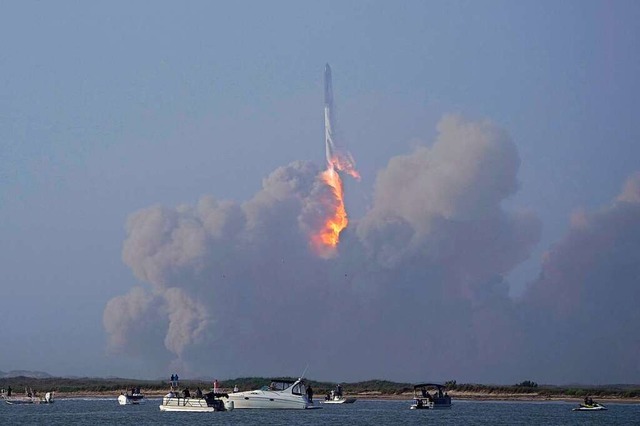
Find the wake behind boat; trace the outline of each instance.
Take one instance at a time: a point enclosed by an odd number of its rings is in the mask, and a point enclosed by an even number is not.
[[[313,402],[313,393],[311,387],[307,387],[302,377],[294,381],[282,379],[274,379],[271,384],[260,389],[229,394],[229,398],[234,404],[234,408],[239,409],[309,409],[322,408]]]

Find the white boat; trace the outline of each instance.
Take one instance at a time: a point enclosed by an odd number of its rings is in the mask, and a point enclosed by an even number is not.
[[[143,400],[144,396],[144,395],[138,392],[137,393],[133,393],[129,394],[122,393],[118,397],[118,403],[121,405],[129,405],[138,404]]]
[[[239,409],[310,409],[321,408],[321,406],[315,404],[307,395],[307,388],[302,377],[294,381],[288,380],[273,380],[270,385],[257,390],[246,391],[229,394],[229,398],[234,404],[234,408]]]
[[[338,396],[334,395],[333,398],[326,399],[321,403],[326,404],[348,404],[353,403],[355,402],[357,398],[353,397],[348,397]]]
[[[413,403],[410,407],[410,409],[451,409],[451,397],[447,394],[443,385],[432,383],[422,383],[414,386],[414,398]],[[428,393],[431,387],[433,394]]]
[[[325,398],[322,402],[324,404],[347,404],[354,403],[357,399],[354,397],[344,397],[342,391],[342,387],[339,383],[334,391],[333,389]]]
[[[54,392],[51,391],[46,393],[44,397],[39,397],[35,395],[35,393],[24,396],[10,396],[4,393],[2,395],[2,399],[4,399],[7,404],[11,405],[34,404],[48,404],[54,402]]]
[[[171,392],[163,397],[162,403],[159,407],[161,411],[199,412],[229,411],[234,409],[234,402],[229,400],[229,396],[227,394],[210,392],[200,397],[182,397]],[[223,402],[222,398],[226,398],[227,400]]]

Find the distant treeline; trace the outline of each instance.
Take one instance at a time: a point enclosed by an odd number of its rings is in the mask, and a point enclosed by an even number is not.
[[[35,378],[20,376],[0,379],[0,387],[5,389],[10,386],[17,393],[28,387],[40,393],[52,390],[61,393],[94,393],[120,392],[139,386],[143,391],[163,391],[170,388],[170,380],[143,380],[119,378]],[[583,397],[587,395],[603,397],[640,398],[640,386],[634,385],[570,386],[539,385],[529,380],[512,385],[459,384],[453,380],[443,383],[448,391],[467,392],[498,396],[502,394],[536,394],[543,397]],[[401,383],[383,380],[370,380],[356,383],[341,383],[344,394],[359,394],[374,393],[382,395],[401,395],[413,391],[413,383]],[[224,380],[220,381],[220,387],[228,391],[237,385],[240,391],[256,389],[269,384],[272,378],[249,377]],[[338,383],[307,380],[313,388],[316,395],[321,395],[333,390]],[[180,387],[208,389],[212,388],[212,382],[204,380],[180,380]],[[291,377],[283,377],[280,379],[295,380]]]

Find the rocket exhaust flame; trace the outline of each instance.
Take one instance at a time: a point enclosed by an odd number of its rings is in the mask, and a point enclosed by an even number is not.
[[[338,173],[331,166],[327,170],[323,171],[320,175],[321,180],[331,188],[330,196],[323,200],[323,204],[331,206],[329,207],[330,214],[325,220],[320,230],[313,234],[311,238],[312,245],[319,256],[326,257],[332,257],[339,242],[339,234],[348,225],[348,220],[343,200],[343,193],[342,182]]]
[[[355,167],[355,162],[350,153],[337,148],[334,140],[333,99],[331,69],[328,63],[326,64],[324,76],[324,108],[325,130],[325,145],[327,168],[320,176],[321,180],[331,188],[331,199],[321,200],[328,208],[329,213],[320,229],[311,236],[311,244],[317,254],[326,258],[333,256],[339,242],[339,234],[348,224],[348,219],[344,203],[343,185],[339,172],[343,172],[359,180],[360,176]]]

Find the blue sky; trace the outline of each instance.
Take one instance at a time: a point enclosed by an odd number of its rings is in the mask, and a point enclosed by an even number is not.
[[[363,181],[346,180],[346,205],[354,223],[379,209],[373,184],[394,156],[409,155],[418,146],[433,146],[442,117],[454,113],[473,123],[487,120],[506,132],[518,152],[517,189],[498,204],[506,213],[527,211],[539,220],[540,232],[521,257],[495,273],[504,277],[512,300],[518,300],[540,275],[543,254],[568,235],[571,215],[578,209],[593,213],[611,204],[628,178],[640,169],[640,132],[635,105],[639,92],[640,57],[638,51],[640,7],[633,1],[500,2],[450,1],[196,2],[8,2],[0,4],[0,35],[4,41],[0,59],[0,265],[2,272],[0,310],[7,326],[0,327],[0,341],[6,349],[0,353],[0,370],[31,369],[62,375],[108,375],[158,377],[177,366],[195,374],[208,374],[169,350],[158,363],[147,362],[155,353],[115,354],[107,351],[109,337],[102,320],[108,302],[138,286],[158,296],[162,291],[132,273],[136,266],[123,262],[127,217],[150,206],[194,205],[205,195],[242,204],[262,190],[263,180],[275,170],[299,159],[323,166],[322,78],[325,62],[331,63],[341,139],[355,157]],[[276,362],[256,371],[233,367],[213,374],[293,374],[297,371],[278,371]],[[590,380],[640,379],[640,369],[611,377],[597,377]],[[456,370],[441,378],[475,379],[492,380]],[[404,372],[382,369],[377,377],[409,379]],[[331,379],[339,374],[319,368],[309,376]],[[375,378],[373,366],[353,379]],[[547,381],[577,380],[581,378],[556,376]],[[340,260],[347,268],[352,258],[345,254]]]

